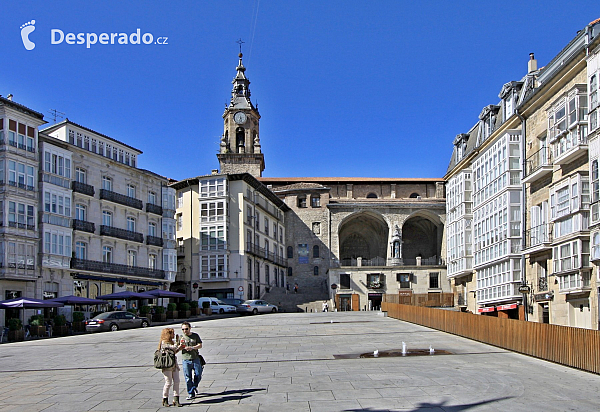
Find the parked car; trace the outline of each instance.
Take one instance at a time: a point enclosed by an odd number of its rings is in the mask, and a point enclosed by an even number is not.
[[[227,299],[223,298],[225,299],[221,299],[222,302],[229,305],[236,306],[236,307],[241,304],[245,302],[244,301],[243,299],[237,299],[233,298]]]
[[[85,326],[87,332],[100,331],[116,331],[120,329],[124,329],[140,327],[144,328],[150,326],[150,322],[148,318],[134,315],[132,313],[124,311],[113,311],[111,312],[105,312],[98,315],[94,318],[87,321]]]
[[[278,310],[277,306],[269,303],[263,300],[248,300],[237,306],[237,311],[242,314],[246,313],[250,313],[254,314],[263,313],[277,312]]]
[[[221,314],[226,313],[235,313],[237,309],[236,306],[230,305],[227,304],[214,297],[202,297],[198,299],[198,304],[201,309],[203,306],[203,302],[209,302],[211,308],[213,313],[217,313]]]

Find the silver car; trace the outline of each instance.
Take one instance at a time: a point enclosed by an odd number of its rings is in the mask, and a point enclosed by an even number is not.
[[[247,314],[270,313],[270,312],[274,313],[278,311],[278,307],[263,300],[247,300],[241,304],[237,305],[237,313]]]
[[[115,311],[111,312],[105,312],[98,315],[94,318],[86,321],[86,332],[99,331],[116,331],[120,329],[124,329],[140,327],[144,328],[149,326],[150,322],[148,318],[137,316],[125,311]]]

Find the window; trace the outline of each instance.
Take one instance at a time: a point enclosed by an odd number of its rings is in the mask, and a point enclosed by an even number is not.
[[[270,269],[269,265],[265,265],[265,282],[268,286],[270,283]]]
[[[156,270],[157,266],[157,255],[155,254],[149,254],[148,264],[148,268],[152,270]]]
[[[383,288],[385,284],[384,275],[382,274],[368,274],[367,277],[367,287],[371,289],[378,289]]]
[[[201,256],[201,279],[209,279],[226,278],[226,269],[225,262],[226,260],[225,255],[211,255],[207,256]]]
[[[439,279],[439,273],[430,273],[429,276],[429,288],[432,289],[438,289],[440,288]]]
[[[86,184],[87,182],[87,175],[86,170],[78,167],[75,170],[75,178],[77,182]]]
[[[184,203],[184,193],[181,191],[177,193],[177,208],[179,208],[183,207]]]
[[[200,209],[201,221],[204,222],[208,222],[223,221],[225,213],[224,210],[224,201],[219,201],[215,202],[202,203],[200,206],[201,210]]]
[[[372,192],[370,193],[365,197],[371,199],[376,199],[378,198],[377,194],[376,194]]]
[[[70,197],[61,195],[63,194],[48,191],[44,191],[44,211],[62,215],[67,217],[71,217],[71,201]]]
[[[264,222],[264,231],[267,236],[269,233],[269,221],[265,215]]]
[[[287,258],[289,259],[293,258],[293,248],[292,246],[288,246],[287,249]]]
[[[200,198],[209,197],[224,196],[225,192],[225,178],[218,178],[216,179],[209,179],[200,181]]]
[[[292,267],[288,267],[287,270],[287,274],[288,276],[292,276],[293,275],[293,271]]]
[[[252,280],[252,261],[249,257],[247,261],[247,276],[248,280]]]
[[[257,211],[255,211],[255,228],[259,230],[260,230],[260,213]]]
[[[599,172],[598,167],[598,159],[594,159],[591,164],[591,173],[592,195],[592,202],[597,202],[600,198]]]
[[[135,232],[136,230],[136,219],[132,217],[127,217],[127,230],[131,232]]]
[[[305,208],[307,207],[306,202],[306,196],[298,196],[297,201],[297,207],[300,208]]]
[[[176,215],[177,229],[178,231],[182,230],[183,226],[183,217],[181,213]]]
[[[167,221],[163,221],[162,226],[162,230],[163,238],[166,239],[171,240],[175,240],[175,224]]]
[[[319,247],[318,245],[314,245],[313,248],[313,258],[317,258],[321,257],[319,255]]]
[[[108,211],[103,211],[103,225],[105,226],[112,227],[112,213]]]
[[[133,267],[137,266],[137,253],[136,251],[128,250],[127,262],[129,267]]]
[[[311,195],[311,207],[316,208],[320,207],[321,206],[320,201],[320,195],[316,194],[317,195]]]
[[[157,197],[155,192],[151,191],[149,191],[148,194],[148,203],[152,204],[156,204],[156,199]]]
[[[320,235],[321,230],[321,226],[320,222],[313,222],[312,225],[312,230],[315,235]]]
[[[103,262],[106,263],[112,263],[113,261],[113,252],[112,247],[106,246],[104,246],[103,249]]]
[[[136,198],[136,186],[131,184],[128,184],[127,187],[127,196],[131,197],[132,198]]]
[[[313,270],[313,274],[314,276],[318,276],[319,274],[319,268],[318,266],[314,266]]]
[[[113,189],[113,183],[112,178],[111,178],[107,176],[103,176],[102,179],[102,189],[110,191],[114,190]]]
[[[410,282],[410,274],[406,274],[398,273],[397,276],[397,281],[398,281],[400,285],[399,287],[402,288],[407,289],[411,287]]]
[[[76,254],[76,258],[79,259],[86,260],[87,258],[87,244],[83,242],[79,241],[77,242],[76,243],[76,251],[75,249]]]
[[[350,274],[340,274],[340,289],[350,289]]]
[[[408,197],[413,198],[417,198],[421,196],[417,193],[413,193]]]
[[[216,226],[206,226],[201,228],[201,250],[222,250],[226,248],[225,233],[225,227],[222,225],[218,225]]]
[[[156,237],[156,223],[152,222],[149,222],[148,225],[148,236]]]
[[[77,220],[86,221],[87,219],[87,213],[86,206],[81,204],[76,204],[76,208],[75,219]]]

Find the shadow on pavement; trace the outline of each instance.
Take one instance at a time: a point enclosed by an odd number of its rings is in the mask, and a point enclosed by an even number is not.
[[[215,404],[224,402],[228,401],[239,400],[250,397],[249,393],[260,391],[266,391],[266,388],[254,388],[250,389],[229,390],[221,392],[215,393],[202,394],[196,397],[196,399],[202,398],[217,397],[210,399],[202,399],[198,402],[193,403],[196,404]]]
[[[433,411],[437,410],[445,412],[456,412],[465,411],[483,405],[514,398],[515,397],[503,397],[484,401],[461,405],[446,406],[446,401],[435,403],[424,402],[416,405],[414,409],[406,410],[404,412],[417,412],[425,410],[429,410]],[[390,409],[383,409],[363,408],[361,409],[346,409],[344,412],[383,412],[388,412]]]

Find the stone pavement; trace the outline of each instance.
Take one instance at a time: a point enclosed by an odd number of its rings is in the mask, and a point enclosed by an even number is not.
[[[287,411],[470,411],[600,411],[600,376],[542,361],[441,332],[381,316],[374,312],[344,312],[340,313],[284,313],[210,320],[193,323],[194,329],[203,338],[204,346],[201,352],[208,361],[200,387],[201,396],[192,402],[186,401],[183,409],[201,412],[236,411],[282,412]],[[0,411],[160,411],[163,380],[161,372],[152,367],[152,355],[157,345],[162,325],[145,329],[100,333],[0,345]],[[337,359],[333,356],[399,349],[405,341],[409,350],[432,348],[453,352],[449,355]],[[184,381],[181,375],[182,400],[185,399]]]

